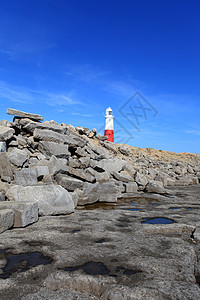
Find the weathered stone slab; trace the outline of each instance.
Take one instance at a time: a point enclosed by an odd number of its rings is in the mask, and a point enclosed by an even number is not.
[[[98,202],[117,202],[117,198],[119,195],[119,191],[115,184],[108,182],[109,183],[105,183],[99,184],[100,183],[90,184],[89,183],[85,184],[83,191],[79,191],[79,195],[78,204],[80,205],[84,205],[93,203]]]
[[[27,203],[23,203],[11,201],[6,201],[4,202],[0,202],[0,214],[2,209],[10,209],[14,210],[14,223],[13,227],[25,227],[30,224],[34,223],[38,221],[38,203],[36,202],[30,203],[32,202]]]
[[[126,163],[124,160],[123,160],[119,158],[113,158],[111,159],[102,159],[102,160],[97,162],[95,168],[99,168],[112,174],[112,173],[121,171],[124,165],[125,167]]]
[[[62,158],[68,158],[71,154],[68,149],[68,145],[64,144],[55,143],[55,142],[44,141],[40,141],[38,146],[38,150],[42,153],[47,157],[54,155],[57,157]]]
[[[125,182],[131,182],[132,181],[132,177],[130,175],[122,174],[118,172],[114,172],[113,174],[114,178],[115,178],[120,181]]]
[[[0,233],[1,233],[8,229],[12,227],[14,223],[14,211],[11,209],[3,209],[1,210],[0,211]]]
[[[7,114],[16,116],[24,118],[30,118],[30,119],[43,121],[43,117],[41,115],[29,113],[21,111],[14,109],[12,109],[8,108],[7,110]]]
[[[13,163],[15,166],[20,167],[27,161],[28,157],[28,155],[26,151],[24,150],[17,149],[13,149],[9,154],[9,158],[12,164]]]
[[[136,183],[142,186],[145,186],[148,182],[147,178],[142,174],[141,174],[138,172],[137,171],[135,178]]]
[[[124,155],[129,156],[130,152],[129,148],[124,145],[120,145],[118,148],[120,152]]]
[[[12,201],[23,202],[27,203],[30,202],[38,202],[39,210],[39,215],[53,215],[66,214],[74,212],[74,203],[71,196],[68,191],[58,185],[48,184],[46,185],[29,186],[25,187],[17,185],[11,187],[6,194],[7,198]]]
[[[84,170],[80,169],[75,169],[68,166],[67,168],[67,172],[71,175],[77,177],[79,179],[90,182],[94,182],[95,181],[95,177],[88,173]]]
[[[100,183],[99,184],[106,182],[108,182],[110,178],[110,176],[108,172],[104,172],[100,173],[96,172],[95,175],[96,181]]]
[[[67,190],[69,191],[73,191],[77,189],[78,188],[82,188],[83,184],[83,181],[80,180],[69,176],[65,174],[57,174],[56,177],[56,182]]]
[[[138,186],[136,182],[128,182],[130,183],[126,183],[124,184],[125,188],[125,192],[128,193],[134,193],[138,191]]]
[[[3,126],[0,125],[0,141],[6,141],[10,139],[11,139],[15,132],[16,131],[12,128]]]
[[[6,152],[7,151],[6,142],[4,141],[2,142],[0,142],[0,152]]]
[[[4,202],[5,200],[5,193],[4,192],[0,192],[0,202]]]
[[[16,171],[15,176],[15,182],[17,185],[28,186],[32,185],[36,185],[38,181],[37,178],[37,173],[35,168],[23,168],[22,170],[18,171]]]
[[[83,147],[86,143],[84,140],[79,137],[61,134],[50,130],[42,129],[44,130],[38,129],[36,127],[33,134],[35,139],[42,141],[46,141],[58,143],[65,144],[78,147],[78,146]]]
[[[2,180],[7,182],[11,182],[11,181],[13,178],[13,174],[10,162],[8,158],[8,154],[4,152],[0,152],[0,176]]]
[[[146,191],[152,193],[157,193],[161,194],[166,193],[166,191],[164,187],[162,182],[160,181],[154,181],[150,180],[146,186]]]
[[[29,132],[33,133],[36,128],[39,129],[45,129],[54,131],[58,133],[65,134],[66,134],[68,129],[66,128],[68,127],[62,127],[64,126],[50,124],[34,122],[32,121],[33,122],[29,122],[23,126],[23,129],[28,131]],[[20,124],[22,124],[22,121],[20,121]]]

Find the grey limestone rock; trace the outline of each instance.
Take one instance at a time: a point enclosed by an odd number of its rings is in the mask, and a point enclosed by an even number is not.
[[[106,182],[108,182],[110,178],[110,177],[109,173],[105,171],[105,172],[100,173],[96,172],[95,171],[95,175],[96,181],[100,183],[100,184]]]
[[[14,222],[13,227],[25,227],[30,224],[34,223],[38,221],[38,203],[36,202],[30,203],[32,202],[27,203],[23,203],[12,201],[7,201],[3,202],[0,202],[0,213],[2,209],[10,209],[14,210]]]
[[[18,167],[20,167],[27,161],[28,157],[28,155],[26,151],[24,150],[17,149],[13,149],[9,154],[9,158],[12,164],[13,164]]]
[[[95,177],[91,175],[91,174],[86,171],[88,170],[78,169],[77,169],[67,166],[67,171],[69,175],[70,173],[70,175],[82,180],[90,182],[94,182],[95,181]]]
[[[6,141],[12,138],[15,132],[16,131],[12,128],[3,126],[0,125],[0,141]]]
[[[138,186],[136,182],[130,182],[128,183],[124,183],[125,188],[125,192],[128,193],[134,193],[138,191]]]
[[[83,181],[80,180],[69,176],[65,174],[57,174],[55,178],[57,183],[63,187],[67,190],[69,191],[73,191],[77,189],[77,188],[81,189],[83,185]]]
[[[47,157],[52,157],[50,156],[54,155],[59,158],[68,158],[71,154],[68,149],[68,145],[64,144],[54,143],[56,142],[44,141],[40,141],[38,146],[38,150],[42,153]]]
[[[135,180],[137,184],[142,186],[146,186],[148,182],[147,178],[142,174],[141,174],[138,172],[137,171],[135,178]]]
[[[32,202],[38,202],[39,210],[39,215],[51,215],[68,214],[74,212],[74,203],[71,196],[68,191],[59,185],[47,184],[31,186],[22,187],[24,186],[14,185],[7,191],[6,196],[10,201],[25,202],[25,203]]]
[[[14,211],[11,209],[0,209],[0,233],[1,233],[8,229],[12,227],[14,223]]]
[[[5,193],[4,192],[0,192],[0,202],[4,202],[5,200]]]
[[[30,119],[43,121],[43,117],[41,115],[29,113],[21,111],[14,109],[12,109],[8,108],[7,110],[7,114],[16,116],[24,118],[28,118]]]
[[[121,171],[126,164],[126,161],[123,160],[119,158],[114,158],[110,159],[103,159],[99,161],[97,161],[95,168],[99,168],[104,170],[105,171],[112,174],[115,172],[117,172]]]
[[[1,142],[0,143],[0,152],[6,152],[7,148],[6,143],[5,141]]]
[[[20,170],[15,172],[15,183],[18,185],[27,186],[36,185],[38,181],[37,178],[37,173],[35,168],[24,168]]]
[[[146,191],[152,193],[157,193],[161,194],[166,193],[166,191],[164,187],[162,182],[160,181],[151,181],[153,180],[149,181],[147,185],[146,186]]]
[[[124,145],[120,145],[118,148],[120,152],[124,155],[129,156],[130,152],[129,148]]]
[[[120,181],[125,182],[131,182],[132,181],[132,177],[130,175],[117,172],[114,172],[113,174],[114,178],[115,178]]]
[[[13,174],[9,158],[8,154],[4,152],[0,152],[0,174],[1,180],[8,182],[12,182],[11,181],[13,178]]]

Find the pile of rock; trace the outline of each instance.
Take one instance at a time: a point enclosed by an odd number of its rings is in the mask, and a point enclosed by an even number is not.
[[[72,125],[58,124],[54,121],[44,122],[42,116],[23,112],[12,109],[8,109],[7,113],[15,116],[12,122],[1,120],[0,122],[0,233],[11,227],[23,227],[38,220],[38,216],[49,215],[68,214],[73,212],[77,205],[84,205],[99,202],[117,202],[118,198],[139,191],[158,193],[166,193],[166,185],[173,185],[198,184],[200,176],[200,163],[176,161],[168,162],[158,161],[151,157],[143,155],[137,158],[132,155],[130,149],[123,145],[117,145],[106,141],[107,138],[97,133],[96,128],[91,131],[87,128],[81,127],[74,128]]]

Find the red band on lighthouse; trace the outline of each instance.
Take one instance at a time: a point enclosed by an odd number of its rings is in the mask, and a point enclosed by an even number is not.
[[[114,134],[113,121],[114,117],[112,113],[112,109],[110,107],[106,109],[105,122],[105,131],[104,135],[109,137],[108,138],[107,141],[114,142]]]

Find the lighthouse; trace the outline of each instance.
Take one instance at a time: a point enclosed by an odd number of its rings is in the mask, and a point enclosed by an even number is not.
[[[105,121],[105,131],[104,135],[109,137],[108,138],[107,141],[114,142],[114,136],[113,121],[114,117],[112,111],[112,110],[109,106],[106,110]]]

